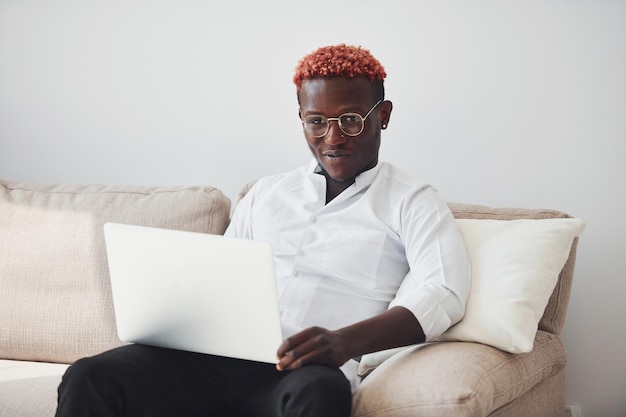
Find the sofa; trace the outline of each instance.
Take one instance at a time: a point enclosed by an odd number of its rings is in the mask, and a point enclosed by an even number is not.
[[[232,208],[231,201],[218,189],[208,186],[145,186],[30,184],[13,181],[0,181],[0,417],[53,417],[56,406],[56,389],[65,370],[74,360],[122,345],[116,333],[102,229],[104,222],[125,223],[217,234],[223,233],[228,224]],[[512,235],[514,241],[529,241],[534,257],[542,257],[541,269],[550,261],[550,274],[534,280],[543,285],[539,302],[530,309],[525,301],[511,309],[515,316],[480,310],[491,302],[483,296],[494,292],[488,280],[472,282],[472,289],[484,293],[475,295],[466,317],[438,340],[420,345],[365,355],[359,368],[365,378],[354,394],[353,417],[446,416],[564,416],[566,353],[560,336],[565,320],[573,275],[578,237],[582,229],[582,222],[556,210],[494,208],[467,204],[449,203],[450,207],[469,241],[478,235],[473,228],[488,226],[483,235],[503,235],[501,228],[515,227],[525,233],[535,224],[555,225],[547,235],[566,235],[559,250],[529,238]],[[488,253],[519,252],[514,245],[495,240],[491,247],[483,241],[470,243],[477,251],[471,269],[483,267],[480,252],[490,248]],[[524,329],[522,338],[498,327],[517,320]],[[501,319],[499,323],[489,323],[484,330],[472,326],[483,323],[485,314]],[[563,234],[561,221],[572,221],[567,232]],[[535,310],[529,317],[516,313],[520,310]],[[521,269],[528,268],[525,254]],[[245,185],[239,199],[249,188]]]

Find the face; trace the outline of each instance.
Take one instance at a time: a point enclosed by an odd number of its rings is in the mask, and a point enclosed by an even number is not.
[[[312,153],[320,165],[332,180],[350,185],[356,176],[362,172],[372,168],[378,163],[378,155],[380,144],[381,126],[388,123],[392,106],[390,101],[385,101],[378,104],[365,120],[363,130],[358,136],[349,136],[343,133],[335,120],[330,121],[330,126],[326,135],[317,138],[305,133],[305,137]],[[378,100],[373,97],[371,83],[365,78],[337,78],[304,80],[299,91],[300,113],[301,119],[313,115],[321,115],[331,119],[346,113],[359,113],[363,118]]]

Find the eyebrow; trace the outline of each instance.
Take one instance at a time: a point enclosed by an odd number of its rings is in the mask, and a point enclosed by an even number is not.
[[[319,115],[327,117],[337,117],[344,114],[349,113],[355,113],[360,115],[363,117],[364,115],[368,110],[363,111],[359,110],[354,110],[353,108],[349,108],[347,107],[342,110],[337,114],[333,115],[328,115],[323,112],[315,110],[313,111],[304,112],[300,106],[300,109],[303,116],[311,116],[311,115],[315,116]]]

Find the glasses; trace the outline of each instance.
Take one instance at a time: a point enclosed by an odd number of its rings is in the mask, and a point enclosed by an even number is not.
[[[367,113],[364,117],[357,113],[344,113],[338,117],[330,118],[320,115],[314,115],[306,116],[302,121],[304,131],[309,135],[316,138],[322,137],[326,135],[330,128],[330,121],[337,121],[340,129],[345,135],[352,136],[357,136],[364,130],[364,123],[367,118],[372,112],[383,100],[379,100]]]

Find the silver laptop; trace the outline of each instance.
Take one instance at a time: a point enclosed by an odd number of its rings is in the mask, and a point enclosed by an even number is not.
[[[271,363],[276,363],[276,352],[282,341],[282,335],[271,245],[267,243],[208,234],[111,223],[104,225],[105,239],[118,334],[122,341]]]

